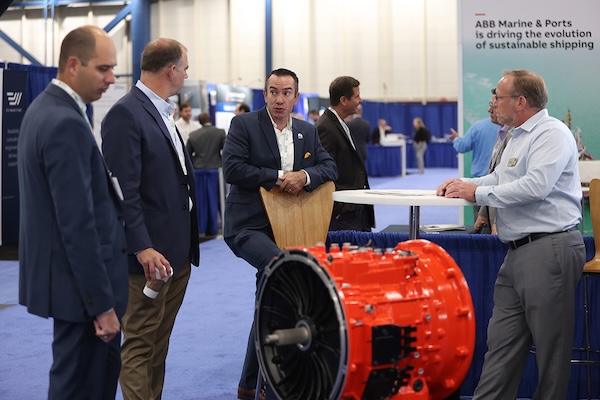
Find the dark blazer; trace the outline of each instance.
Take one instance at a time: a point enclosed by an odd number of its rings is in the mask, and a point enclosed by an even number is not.
[[[89,126],[75,101],[59,87],[51,84],[32,102],[24,117],[18,141],[18,166],[20,195],[19,282],[19,300],[32,314],[77,323],[90,322],[98,315],[113,308],[120,318],[125,312],[128,294],[125,234],[119,201],[97,145]]]
[[[197,266],[199,261],[198,230],[196,214],[195,180],[192,164],[184,149],[184,154],[188,175],[184,174],[167,128],[153,103],[141,90],[134,86],[130,92],[124,96],[109,110],[102,123],[103,154],[109,167],[114,175],[118,177],[124,194],[123,210],[127,228],[127,240],[129,251],[129,272],[143,274],[143,269],[134,254],[147,248],[153,248],[162,254],[170,263],[175,273],[181,271],[188,260]],[[189,198],[193,199],[193,209],[189,210]],[[179,134],[178,139],[183,143]]]
[[[364,161],[359,152],[354,149],[349,139],[335,114],[331,110],[326,109],[314,126],[317,127],[321,142],[323,146],[331,155],[336,163],[339,175],[336,184],[336,190],[369,189],[366,167]],[[367,224],[370,226],[362,226],[362,230],[370,230],[370,228],[375,226],[374,209],[372,205],[361,205],[346,203],[334,202],[333,218],[338,218],[346,219],[347,216],[353,216],[358,209],[362,208],[366,214]]]
[[[231,189],[226,201],[224,229],[224,237],[235,236],[242,228],[259,229],[269,225],[259,191],[261,186],[269,190],[275,185],[281,165],[280,154],[274,129],[265,107],[257,111],[240,114],[232,119],[223,150],[223,169],[226,182],[231,183]],[[293,119],[292,125],[294,148],[294,172],[303,169],[310,175],[311,184],[304,189],[311,191],[328,180],[336,181],[338,175],[334,161],[321,145],[315,127],[304,121]]]
[[[192,161],[194,168],[199,169],[216,169],[220,168],[222,164],[221,155],[221,151],[224,146],[226,134],[224,130],[209,124],[201,127],[201,128],[190,133],[186,147]]]
[[[371,137],[371,143],[374,144],[380,144],[381,140],[381,134],[379,129],[379,125],[378,125],[372,130]],[[389,129],[385,131],[385,134],[391,133],[391,129],[390,131]]]
[[[357,148],[360,153],[364,161],[367,157],[367,144],[369,143],[370,133],[370,125],[368,121],[361,117],[356,117],[347,123]]]

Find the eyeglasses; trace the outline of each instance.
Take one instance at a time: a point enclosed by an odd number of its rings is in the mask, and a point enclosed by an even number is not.
[[[520,95],[511,95],[503,96],[499,96],[495,94],[494,97],[496,102],[497,101],[500,99],[505,98],[513,98],[520,97]]]
[[[489,107],[492,108],[493,108],[493,103],[491,102],[489,102]]]

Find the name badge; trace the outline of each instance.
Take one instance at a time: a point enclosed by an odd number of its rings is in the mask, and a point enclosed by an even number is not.
[[[508,160],[507,167],[514,167],[517,163],[518,159],[516,158],[511,158]]]

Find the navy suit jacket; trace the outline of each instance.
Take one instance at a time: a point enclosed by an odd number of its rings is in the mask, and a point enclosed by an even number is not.
[[[197,266],[199,261],[198,230],[196,214],[196,206],[194,170],[179,134],[178,138],[183,146],[186,166],[188,174],[184,174],[178,156],[162,118],[153,103],[141,90],[134,86],[131,91],[114,104],[103,120],[101,132],[103,141],[102,146],[106,161],[113,174],[118,178],[124,194],[123,210],[127,228],[127,240],[129,251],[129,272],[143,274],[143,269],[134,254],[148,248],[153,248],[164,256],[170,263],[175,273],[181,271],[188,261]],[[193,199],[193,209],[189,209],[189,198]]]
[[[29,312],[44,317],[51,317],[68,322],[83,323],[93,320],[95,316],[114,308],[119,317],[125,313],[128,293],[125,234],[119,201],[98,147],[89,126],[75,101],[64,90],[51,83],[31,104],[24,117],[18,143],[18,166],[20,195],[19,284],[19,303],[27,306]]]
[[[235,236],[243,228],[260,229],[270,225],[259,192],[261,186],[269,190],[275,185],[278,178],[278,172],[281,168],[281,159],[274,128],[265,107],[264,108],[257,111],[241,114],[232,119],[223,150],[223,167],[225,180],[232,185],[226,203],[224,229],[224,237]],[[302,120],[292,119],[292,125],[294,149],[294,171],[304,170],[310,175],[311,183],[305,190],[311,191],[328,180],[336,181],[338,173],[334,161],[321,145],[317,132],[314,126]]]

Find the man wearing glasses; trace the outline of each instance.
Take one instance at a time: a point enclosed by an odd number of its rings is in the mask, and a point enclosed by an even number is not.
[[[494,290],[494,307],[488,328],[488,347],[480,380],[473,399],[500,399],[515,398],[523,370],[531,345],[535,343],[538,372],[538,386],[534,399],[565,399],[567,394],[574,323],[574,306],[575,290],[581,276],[585,259],[585,249],[581,234],[576,228],[581,219],[581,195],[577,147],[573,135],[564,123],[550,116],[545,108],[549,96],[544,81],[537,73],[525,70],[504,71],[497,86],[493,104],[499,123],[514,128],[499,165],[492,173],[480,178],[447,180],[437,188],[438,195],[455,198],[461,198],[497,208],[497,227],[499,238],[510,246],[506,257],[499,271]]]

